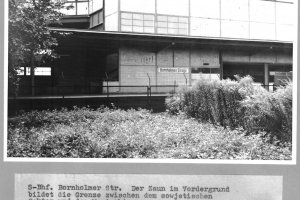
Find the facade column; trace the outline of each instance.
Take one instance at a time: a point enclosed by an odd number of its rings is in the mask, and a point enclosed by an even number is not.
[[[264,84],[266,89],[269,90],[269,65],[265,63],[264,66]]]

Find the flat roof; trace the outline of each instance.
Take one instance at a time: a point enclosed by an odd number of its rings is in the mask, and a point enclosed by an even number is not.
[[[54,31],[70,33],[72,34],[64,39],[65,45],[69,45],[74,47],[82,45],[92,47],[117,48],[121,46],[126,45],[142,46],[146,48],[157,49],[161,49],[167,46],[186,47],[200,47],[221,49],[230,50],[238,50],[242,49],[251,50],[256,50],[283,51],[291,53],[293,48],[293,41],[263,40],[259,40],[236,38],[226,38],[212,37],[194,36],[172,35],[153,34],[139,33],[132,33],[104,31],[100,31],[80,29],[58,28],[50,27],[50,30]]]

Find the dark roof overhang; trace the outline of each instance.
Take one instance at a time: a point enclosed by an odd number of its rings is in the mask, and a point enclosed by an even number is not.
[[[56,28],[49,28],[53,31],[72,33],[60,40],[61,44],[66,48],[79,48],[84,47],[101,49],[105,50],[112,49],[117,49],[123,46],[135,46],[151,50],[156,52],[174,45],[177,48],[202,48],[224,50],[237,50],[235,51],[243,50],[253,52],[257,51],[262,52],[272,51],[292,54],[293,46],[293,42],[289,42],[272,40],[257,40],[241,39],[221,38],[188,36],[166,35],[153,34],[131,33],[117,32],[99,31]]]

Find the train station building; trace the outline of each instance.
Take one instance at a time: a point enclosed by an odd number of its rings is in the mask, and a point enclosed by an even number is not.
[[[276,74],[281,74],[290,78],[293,66],[293,38],[296,31],[293,26],[296,18],[295,0],[168,0],[66,0],[65,15],[60,26],[50,27],[53,31],[69,33],[68,37],[60,38],[58,48],[59,60],[49,66],[41,66],[36,68],[36,94],[50,94],[63,88],[64,92],[69,94],[106,93],[108,87],[111,92],[142,92],[141,88],[134,86],[153,86],[152,92],[167,92],[172,85],[191,85],[202,78],[219,79],[232,78],[236,75],[251,75],[255,82],[265,85],[273,84],[276,80]],[[25,70],[22,77],[24,83],[30,80],[30,70]],[[24,87],[21,91],[25,92],[30,89]]]

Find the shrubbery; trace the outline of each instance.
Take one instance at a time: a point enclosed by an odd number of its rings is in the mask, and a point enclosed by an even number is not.
[[[246,135],[246,132],[241,129],[230,130],[208,123],[199,123],[196,119],[187,118],[183,115],[170,115],[166,113],[155,114],[145,110],[125,110],[103,108],[96,110],[91,110],[87,108],[81,109],[76,108],[72,110],[46,111],[25,113],[21,115],[8,120],[8,157],[48,157],[115,158],[179,158],[202,159],[257,159],[268,160],[291,159],[291,145],[288,143],[280,143],[276,140],[272,141],[267,137],[261,137],[262,133],[255,135]]]
[[[290,142],[292,138],[292,83],[288,83],[286,87],[281,87],[274,92],[270,92],[266,90],[261,86],[254,84],[250,75],[242,78],[238,78],[238,81],[226,80],[201,80],[190,89],[182,90],[174,96],[167,99],[166,103],[169,113],[174,114],[182,112],[186,113],[187,116],[195,118],[203,122],[209,122],[216,125],[220,125],[224,127],[229,127],[232,129],[242,127],[249,133],[264,131],[278,138],[282,141],[286,141]]]

